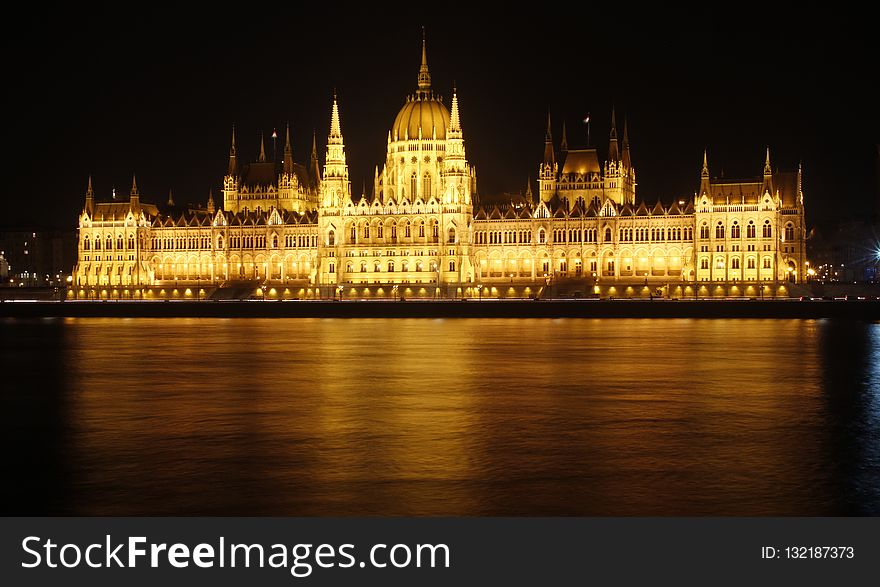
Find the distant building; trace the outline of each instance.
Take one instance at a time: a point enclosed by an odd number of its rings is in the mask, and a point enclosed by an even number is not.
[[[607,157],[601,162],[597,149],[569,149],[564,131],[559,151],[552,138],[549,116],[536,198],[530,190],[499,205],[479,204],[475,167],[467,160],[458,94],[454,87],[450,107],[432,90],[424,41],[416,91],[405,100],[388,133],[385,163],[376,169],[370,194],[352,195],[338,101],[334,95],[326,155],[321,169],[314,140],[308,164],[295,163],[288,129],[282,161],[268,161],[262,141],[257,162],[241,162],[233,133],[220,207],[210,194],[205,208],[187,209],[143,203],[134,180],[128,201],[96,202],[90,181],[79,223],[79,246],[73,297],[182,297],[206,294],[221,287],[250,289],[268,297],[539,296],[550,286],[615,297],[663,295],[787,295],[792,283],[803,281],[806,270],[804,208],[801,171],[772,171],[768,148],[762,175],[745,181],[711,180],[705,152],[698,192],[665,205],[636,200],[637,183],[626,123],[619,143],[613,112]]]
[[[77,237],[75,231],[63,231],[39,229],[25,230],[20,229],[10,230],[0,229],[0,274],[3,278],[3,286],[49,286],[66,284],[66,278],[72,274],[73,268],[77,261]]]

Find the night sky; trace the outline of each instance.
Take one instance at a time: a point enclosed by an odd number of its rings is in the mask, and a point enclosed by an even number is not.
[[[457,82],[468,158],[477,168],[479,191],[484,199],[522,190],[541,160],[548,105],[553,114],[555,140],[565,119],[571,148],[586,146],[585,114],[592,115],[591,137],[605,155],[612,103],[621,123],[626,115],[639,184],[636,198],[652,202],[692,195],[697,188],[703,148],[708,147],[712,176],[755,177],[761,174],[765,145],[770,144],[773,166],[792,170],[803,160],[808,224],[830,227],[836,220],[872,215],[877,202],[877,26],[856,11],[837,13],[838,6],[772,8],[740,3],[644,9],[625,3],[537,5],[523,12],[477,10],[468,4],[429,3],[431,10],[413,12],[413,4],[379,3],[342,13],[284,3],[207,4],[194,7],[172,4],[94,6],[70,3],[61,8],[36,7],[8,22],[4,38],[6,118],[5,224],[74,228],[89,174],[93,174],[98,200],[109,199],[112,186],[127,199],[132,172],[136,172],[142,201],[164,201],[171,187],[178,203],[204,202],[211,187],[217,195],[226,166],[231,126],[236,124],[240,157],[256,159],[262,130],[271,154],[271,130],[292,123],[295,160],[306,162],[314,128],[323,160],[333,88],[338,94],[354,193],[371,184],[374,166],[384,161],[387,133],[406,96],[416,89],[422,24],[427,28],[428,54],[434,89],[448,100]]]

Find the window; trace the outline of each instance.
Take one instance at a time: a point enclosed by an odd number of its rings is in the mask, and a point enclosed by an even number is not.
[[[423,266],[422,261],[417,261],[415,267],[415,271],[417,272],[421,272]]]
[[[747,226],[747,238],[751,239],[756,237],[756,229],[754,223],[754,221],[750,220],[748,225]]]
[[[449,271],[455,271],[455,261],[450,261],[449,264]]]
[[[411,176],[411,186],[410,184],[411,196],[414,200],[415,199],[417,192],[417,177],[415,172],[413,172]]]
[[[349,262],[346,266],[346,271],[347,273],[351,273],[354,271],[353,264]]]
[[[785,227],[785,231],[784,233],[785,237],[785,241],[794,241],[794,228],[792,224],[788,223]]]
[[[435,239],[439,237],[439,225],[435,222],[434,221],[432,228],[432,235]]]
[[[702,260],[701,258],[701,263],[700,268],[704,270],[707,270],[709,267],[708,259],[707,258],[703,258]]]
[[[387,265],[387,268],[388,272],[394,272],[394,263],[393,261],[389,261]]]
[[[740,227],[736,221],[734,221],[732,226],[731,229],[731,238],[734,239],[739,239],[741,235],[740,234]]]
[[[377,227],[377,237],[381,239],[382,237],[383,239],[383,228],[384,228],[382,224],[379,224]]]
[[[769,218],[767,221],[766,219],[763,226],[763,230],[762,234],[763,238],[772,238],[772,230]]]
[[[431,197],[431,177],[429,173],[425,173],[423,184],[423,198],[427,200]]]
[[[90,241],[88,236],[85,236],[83,242],[83,249],[86,250],[90,250]],[[99,248],[101,247],[97,247],[95,248]]]
[[[111,250],[112,248],[112,240],[110,236],[109,235],[106,239],[106,250]]]
[[[356,242],[356,227],[352,226],[350,230],[350,242],[352,242],[352,243]]]
[[[423,222],[419,224],[419,237],[422,238],[425,236],[425,227]]]
[[[738,258],[733,258],[731,261],[731,269],[740,269],[740,259]]]
[[[747,268],[750,269],[755,269],[755,261],[754,257],[749,257],[747,260]]]
[[[407,222],[405,226],[405,236],[406,238],[410,238],[411,236],[411,227],[409,222]]]
[[[448,232],[448,243],[455,243],[456,236],[455,229],[451,227]]]
[[[367,263],[365,262],[361,262],[360,267],[360,272],[364,273],[365,272],[367,271]]]
[[[329,273],[335,273],[335,263],[331,262],[329,264]]]
[[[540,228],[539,233],[539,243],[544,244],[546,241],[546,234],[544,230]]]
[[[364,230],[364,238],[367,239],[370,237],[370,225],[365,225]]]
[[[328,245],[331,246],[335,246],[335,232],[331,230],[328,234]]]
[[[763,262],[763,268],[766,269],[770,269],[771,267],[771,261],[770,257],[764,257]]]
[[[397,228],[396,223],[393,223],[391,229],[392,229],[391,233],[391,237],[392,239],[396,239],[397,237]]]
[[[605,241],[609,243],[612,239],[612,232],[610,227],[605,228]]]
[[[217,248],[219,249],[223,249],[224,241],[223,237],[221,234],[217,239]]]
[[[703,239],[708,239],[709,237],[709,230],[708,226],[705,222],[700,228],[700,238]]]
[[[724,239],[725,237],[725,232],[724,225],[719,221],[716,227],[715,236],[716,239]]]
[[[377,260],[374,264],[374,272],[380,272],[380,264]]]
[[[278,248],[278,239],[277,235],[273,235],[272,240],[272,248]]]

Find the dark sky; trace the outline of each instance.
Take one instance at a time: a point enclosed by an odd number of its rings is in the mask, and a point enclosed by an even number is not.
[[[7,114],[6,217],[0,224],[38,224],[73,228],[90,172],[100,199],[107,199],[113,186],[127,198],[132,171],[136,171],[143,201],[164,201],[171,186],[178,202],[204,201],[210,188],[218,191],[225,169],[231,125],[237,124],[240,156],[256,158],[261,130],[268,135],[289,120],[293,126],[295,159],[306,161],[314,127],[322,160],[332,91],[337,88],[354,192],[372,181],[373,166],[384,160],[387,133],[407,94],[415,90],[422,24],[427,28],[429,59],[435,90],[449,98],[454,80],[458,85],[468,158],[476,165],[482,196],[521,190],[541,160],[547,108],[552,108],[556,140],[564,117],[572,148],[586,144],[583,115],[591,113],[593,142],[606,150],[611,106],[628,119],[640,199],[669,201],[697,189],[703,146],[708,147],[711,174],[738,177],[761,175],[765,145],[770,145],[774,166],[793,169],[803,160],[808,222],[830,224],[840,218],[872,214],[877,198],[877,24],[856,11],[828,4],[819,7],[727,3],[643,9],[636,3],[536,5],[525,11],[431,2],[429,12],[412,12],[411,4],[370,4],[340,12],[285,3],[206,4],[186,7],[183,2],[84,6],[74,2],[59,8],[34,8],[8,23],[4,44]]]

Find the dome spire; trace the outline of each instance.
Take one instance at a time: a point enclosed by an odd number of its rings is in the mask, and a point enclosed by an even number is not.
[[[426,41],[425,28],[422,27],[423,38],[422,39],[422,51],[421,64],[418,77],[418,85],[419,93],[429,93],[431,86],[431,78],[427,64],[426,49]]]

